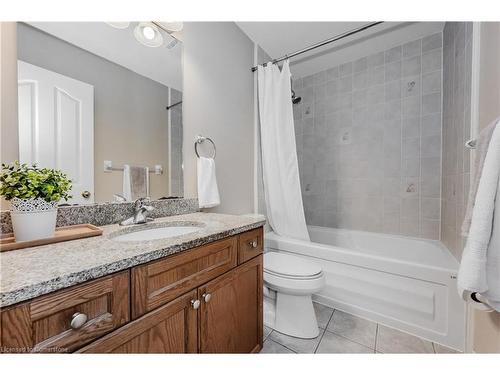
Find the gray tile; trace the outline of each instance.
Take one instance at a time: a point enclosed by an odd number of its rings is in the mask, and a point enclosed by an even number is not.
[[[441,112],[442,101],[441,94],[439,93],[434,93],[432,94],[423,95],[422,98],[422,115],[427,115]]]
[[[420,116],[421,108],[421,101],[420,96],[409,96],[411,97],[407,97],[402,100],[402,110],[403,118],[413,118],[418,117]]]
[[[402,51],[402,47],[401,46],[397,46],[393,48],[386,51],[385,52],[385,63],[390,63],[399,60],[401,60]]]
[[[367,64],[368,68],[371,68],[380,66],[384,64],[384,52],[379,52],[381,53],[378,53],[368,56],[367,60]]]
[[[361,71],[363,72],[355,73],[353,76],[353,89],[363,89],[367,87],[368,78],[368,74],[367,71]]]
[[[272,332],[266,341],[272,340],[298,353],[314,353],[317,347],[322,336],[324,330],[320,329],[320,332],[317,338],[311,339],[306,339],[298,338],[282,334],[276,331]]]
[[[385,67],[385,82],[387,82],[401,78],[401,61],[397,61],[395,62],[386,64]]]
[[[440,70],[437,71],[426,74],[425,73],[422,77],[422,92],[423,94],[427,94],[435,92],[441,92],[442,82],[441,77],[442,75]]]
[[[338,310],[336,309],[328,326],[327,330],[371,348],[375,347],[376,323],[355,316]]]
[[[330,80],[337,79],[339,75],[339,71],[338,67],[334,67],[329,69],[326,71],[326,76],[327,80]]]
[[[263,331],[264,329],[263,336],[263,340],[265,341],[268,337],[271,334],[272,330],[271,328],[264,325]]]
[[[325,328],[326,328],[328,324],[333,313],[334,309],[318,303],[313,303],[314,308],[319,327],[324,329]]]
[[[340,78],[338,81],[338,93],[344,94],[349,92],[352,91],[353,86],[352,85],[352,76],[345,76],[347,77]]]
[[[407,43],[402,46],[402,52],[403,58],[407,58],[422,54],[421,53],[421,40],[419,39],[414,41]]]
[[[422,198],[421,203],[421,210],[422,218],[438,220],[439,219],[440,211],[440,199],[434,198]]]
[[[421,237],[428,239],[435,240],[439,240],[440,238],[440,221],[438,220],[432,220],[422,219],[421,222]]]
[[[385,70],[384,66],[379,66],[368,70],[368,84],[369,86],[373,86],[381,84],[383,84],[385,80]]]
[[[422,132],[422,136],[440,135],[441,133],[441,116],[440,112],[435,114],[427,115],[422,117],[421,122]]]
[[[367,68],[367,58],[365,57],[354,61],[353,66],[353,71],[354,73],[366,70]]]
[[[352,63],[350,62],[346,63],[339,66],[339,73],[340,77],[346,76],[352,74]]]
[[[438,33],[431,35],[422,39],[422,52],[424,53],[431,50],[442,47],[442,33]]]
[[[269,339],[264,342],[263,347],[263,348],[260,353],[263,354],[295,354],[293,351]]]
[[[401,96],[401,85],[399,80],[394,80],[396,81],[389,82],[385,84],[385,101],[389,101],[399,99]]]
[[[331,333],[327,331],[324,335],[317,350],[317,353],[331,354],[338,353],[374,353],[373,349],[369,348],[347,339],[341,336]]]
[[[416,138],[420,136],[420,120],[419,116],[414,118],[405,118],[402,123],[403,134],[403,138]]]
[[[422,73],[426,73],[441,69],[442,69],[442,51],[441,49],[437,49],[430,52],[426,53],[422,55]]]
[[[389,353],[433,353],[433,347],[431,342],[419,338],[403,332],[379,324],[378,329],[376,348],[376,352]]]
[[[403,60],[402,69],[402,77],[405,77],[419,75],[421,71],[421,58],[420,56],[417,56]]]
[[[442,354],[459,354],[460,352],[456,350],[436,343],[433,343],[435,351],[435,353]]]

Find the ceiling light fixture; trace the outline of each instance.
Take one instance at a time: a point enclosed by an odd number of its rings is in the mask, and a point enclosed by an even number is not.
[[[134,35],[137,40],[142,44],[149,47],[160,47],[163,43],[163,37],[160,31],[156,25],[151,22],[140,22],[134,29]]]

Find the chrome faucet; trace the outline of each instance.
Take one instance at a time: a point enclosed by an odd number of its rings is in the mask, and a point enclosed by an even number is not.
[[[155,219],[151,218],[147,218],[147,213],[155,209],[150,203],[150,198],[140,198],[135,201],[134,209],[135,211],[133,216],[120,222],[120,225],[125,226],[125,225],[142,224],[146,223]]]

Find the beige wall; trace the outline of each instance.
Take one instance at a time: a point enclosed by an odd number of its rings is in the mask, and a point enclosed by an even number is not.
[[[184,88],[183,109],[184,131],[183,153],[184,167],[184,189],[186,197],[197,197],[196,168],[196,158],[193,148],[194,138],[199,134],[212,138],[217,146],[216,166],[221,205],[210,211],[228,213],[249,213],[253,211],[254,175],[254,158],[253,74],[250,70],[253,62],[253,43],[233,22],[185,22],[183,31],[184,51]]]
[[[479,127],[483,128],[500,116],[500,22],[489,23],[483,22],[481,26],[479,99]],[[478,353],[488,352],[491,353],[500,353],[500,313],[487,313],[475,311],[473,318],[474,325],[473,350]]]
[[[9,163],[18,159],[18,142],[17,93],[17,47],[16,22],[2,22],[0,25],[0,137],[1,141],[0,148],[0,158],[2,163]],[[8,209],[8,204],[2,199],[0,202],[0,209]]]

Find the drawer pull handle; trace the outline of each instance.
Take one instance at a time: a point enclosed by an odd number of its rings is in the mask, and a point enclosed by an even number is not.
[[[191,300],[191,305],[193,309],[197,310],[200,306],[201,302],[197,299],[195,300]]]
[[[87,316],[86,314],[77,312],[78,313],[73,314],[72,319],[70,324],[72,329],[78,329],[82,327],[87,321]]]
[[[254,241],[250,241],[249,244],[252,248],[257,248],[257,244],[258,246],[257,240],[252,240]]]
[[[212,297],[210,293],[204,293],[202,296],[202,297],[207,304],[211,299],[211,297]]]

